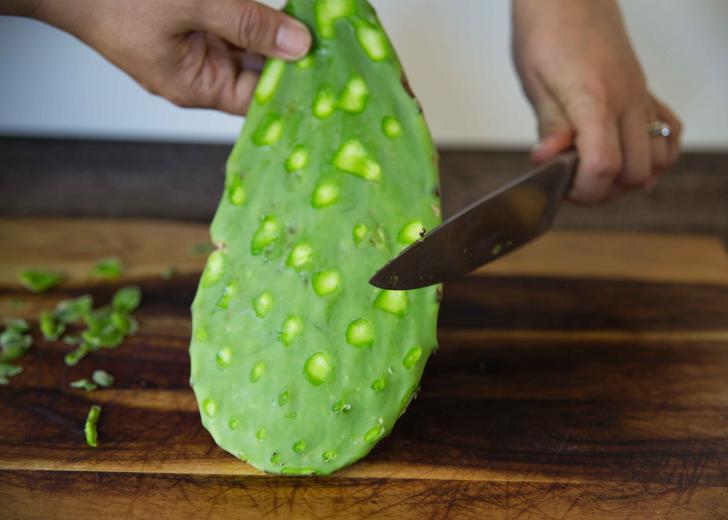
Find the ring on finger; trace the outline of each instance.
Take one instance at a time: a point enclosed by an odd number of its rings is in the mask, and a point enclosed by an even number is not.
[[[647,125],[647,130],[650,137],[663,137],[668,138],[671,134],[671,129],[669,125],[664,121],[657,119],[650,121]]]

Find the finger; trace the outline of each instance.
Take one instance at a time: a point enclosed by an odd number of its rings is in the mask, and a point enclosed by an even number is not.
[[[241,115],[246,113],[250,105],[259,76],[259,73],[255,71],[241,68],[236,77],[229,90],[221,92],[214,101],[214,108],[236,115]]]
[[[652,165],[650,137],[647,128],[649,116],[649,111],[641,107],[630,110],[622,116],[620,123],[620,132],[623,160],[623,168],[618,180],[619,184],[626,187],[642,187],[652,175]]]
[[[537,164],[541,164],[550,160],[573,145],[574,134],[570,121],[560,106],[545,89],[540,89],[536,92],[531,93],[530,97],[535,108],[538,121],[539,142],[531,152],[531,160]]]
[[[306,54],[311,44],[311,36],[305,25],[281,12],[251,0],[220,0],[201,2],[200,13],[195,18],[196,30],[209,31],[223,38],[237,47],[268,56],[291,60],[299,58]]]
[[[680,154],[681,137],[683,127],[681,122],[671,109],[654,97],[654,102],[656,107],[658,118],[667,123],[670,128],[670,135],[667,137],[668,157],[667,167],[673,166],[678,161]]]
[[[562,152],[573,146],[574,133],[569,129],[555,131],[543,137],[539,143],[535,146],[531,152],[531,160],[537,164],[542,164],[552,159]]]
[[[622,158],[619,135],[616,117],[605,107],[588,100],[574,105],[568,110],[568,114],[575,128],[576,135],[575,144],[580,158],[579,165],[569,199],[575,203],[589,205],[601,202],[608,196],[610,188],[622,169]]]
[[[671,163],[669,158],[670,156],[669,144],[667,138],[660,136],[650,137],[650,142],[652,165],[651,177],[663,175]]]
[[[265,58],[259,54],[255,54],[244,52],[240,54],[239,60],[242,68],[249,70],[253,70],[259,72],[261,72],[265,63]]]
[[[650,142],[652,165],[652,171],[651,176],[643,185],[644,190],[648,192],[652,192],[656,186],[660,176],[663,175],[671,164],[670,157],[670,143],[667,137],[661,136],[650,136]],[[650,112],[649,121],[661,121],[667,123],[660,114],[657,100],[652,97],[650,99]]]
[[[229,53],[239,65],[241,68],[261,72],[264,66],[266,59],[262,55],[247,52],[229,44],[228,43]]]

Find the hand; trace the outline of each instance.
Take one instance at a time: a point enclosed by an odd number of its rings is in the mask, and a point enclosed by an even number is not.
[[[596,204],[636,187],[652,188],[659,176],[678,160],[681,124],[671,110],[651,95],[647,88],[644,76],[624,28],[618,6],[614,0],[513,0],[513,46],[514,60],[525,92],[534,107],[538,118],[540,142],[532,152],[532,159],[538,163],[547,161],[571,146],[575,146],[580,156],[580,163],[569,198],[575,203]],[[670,126],[672,133],[669,138],[649,138],[647,130],[648,122],[661,119]]]
[[[36,0],[37,6],[29,14],[76,35],[130,75],[150,92],[160,95],[180,106],[218,109],[235,114],[243,114],[247,111],[265,56],[291,60],[305,55],[311,44],[311,35],[302,23],[280,12],[250,0]]]

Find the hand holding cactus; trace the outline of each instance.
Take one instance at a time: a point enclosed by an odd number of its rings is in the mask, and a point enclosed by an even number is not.
[[[668,107],[659,102],[648,90],[643,73],[632,48],[616,1],[551,0],[513,0],[513,57],[525,91],[537,114],[541,141],[531,154],[537,163],[545,162],[571,146],[577,147],[581,161],[570,197],[572,201],[584,204],[598,203],[634,188],[653,186],[659,175],[676,162],[679,156],[680,122]],[[673,133],[666,139],[649,139],[647,128],[649,121],[665,121]]]
[[[180,106],[217,109],[234,114],[243,114],[247,111],[265,56],[291,60],[305,55],[311,45],[311,37],[305,25],[281,12],[251,0],[124,0],[36,0],[31,2],[11,1],[0,9],[0,14],[14,14],[31,16],[67,31],[93,47],[110,61],[121,68],[152,93],[160,95]]]

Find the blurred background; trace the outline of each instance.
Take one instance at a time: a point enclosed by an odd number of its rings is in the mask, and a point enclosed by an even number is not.
[[[27,19],[0,16],[0,215],[143,217],[209,221],[219,198],[225,161],[244,119],[211,111],[182,109],[150,94],[82,43],[55,29]],[[395,44],[425,112],[440,150],[443,208],[446,215],[525,172],[530,166],[528,151],[535,142],[535,120],[518,83],[510,58],[510,0],[372,0]],[[716,233],[728,238],[728,51],[728,3],[724,0],[641,0],[622,2],[625,20],[654,92],[672,106],[685,122],[685,154],[677,167],[652,193],[634,192],[595,210],[568,206],[558,216],[557,227],[572,229],[636,229],[648,231]],[[283,2],[268,0],[269,4],[279,8]]]
[[[146,92],[124,74],[75,39],[55,29],[30,20],[0,17],[0,134],[17,135],[169,140],[231,143],[240,130],[241,118],[200,110],[183,110]],[[518,84],[510,59],[510,0],[460,0],[445,2],[438,0],[373,0],[406,68],[412,84],[425,109],[435,140],[442,146],[529,148],[535,140],[534,120]],[[725,149],[728,145],[728,104],[725,100],[728,83],[728,3],[724,0],[641,0],[621,3],[635,45],[654,91],[672,105],[685,121],[685,144],[688,149]],[[279,7],[284,2],[267,0],[269,4]]]

